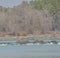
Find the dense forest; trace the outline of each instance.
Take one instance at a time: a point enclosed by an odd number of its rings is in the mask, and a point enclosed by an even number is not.
[[[60,0],[33,0],[29,2],[25,1],[23,1],[22,4],[18,5],[19,6],[15,6],[12,8],[8,8],[0,6],[0,36],[4,34],[15,35],[21,35],[36,34],[44,34],[52,31],[56,32],[54,31],[60,31]]]

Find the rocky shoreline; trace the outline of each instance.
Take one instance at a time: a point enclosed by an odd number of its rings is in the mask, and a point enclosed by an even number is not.
[[[42,44],[47,45],[56,44],[60,44],[60,41],[58,40],[53,39],[55,38],[51,38],[51,40],[49,39],[45,39],[45,40],[42,38],[36,38],[30,37],[32,38],[23,38],[16,40],[18,39],[0,39],[0,45],[4,46],[11,45],[38,45]]]
[[[38,35],[40,36],[36,35],[24,36],[10,36],[0,37],[0,41],[1,40],[6,42],[0,42],[0,46],[1,44],[4,45],[4,44],[7,45],[18,45],[16,44],[20,45],[24,45],[22,44],[29,45],[34,45],[47,44],[60,44],[60,37],[57,37],[50,34],[49,35],[47,34],[43,35]],[[9,42],[9,40],[14,40],[16,42]],[[6,41],[7,39],[7,43]]]

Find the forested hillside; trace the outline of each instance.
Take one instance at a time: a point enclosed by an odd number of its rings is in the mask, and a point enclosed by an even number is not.
[[[54,31],[60,31],[60,0],[33,0],[28,3],[27,1],[23,1],[21,5],[15,6],[12,8],[7,8],[0,6],[0,35],[3,34],[16,35],[20,35],[35,34],[44,34],[52,31],[56,32]]]

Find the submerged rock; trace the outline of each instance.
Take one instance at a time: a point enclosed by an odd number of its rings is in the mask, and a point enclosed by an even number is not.
[[[45,44],[44,43],[44,41],[42,40],[36,40],[35,43]]]
[[[57,44],[59,42],[55,41],[49,41],[46,43],[53,44]]]

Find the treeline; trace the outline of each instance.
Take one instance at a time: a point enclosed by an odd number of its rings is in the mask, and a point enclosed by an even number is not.
[[[20,35],[35,34],[43,34],[47,33],[51,31],[60,31],[60,0],[33,0],[28,3],[27,1],[23,1],[21,5],[15,6],[12,8],[7,8],[0,6],[0,33],[4,34],[2,33],[4,33],[8,34],[7,33],[10,35]]]

